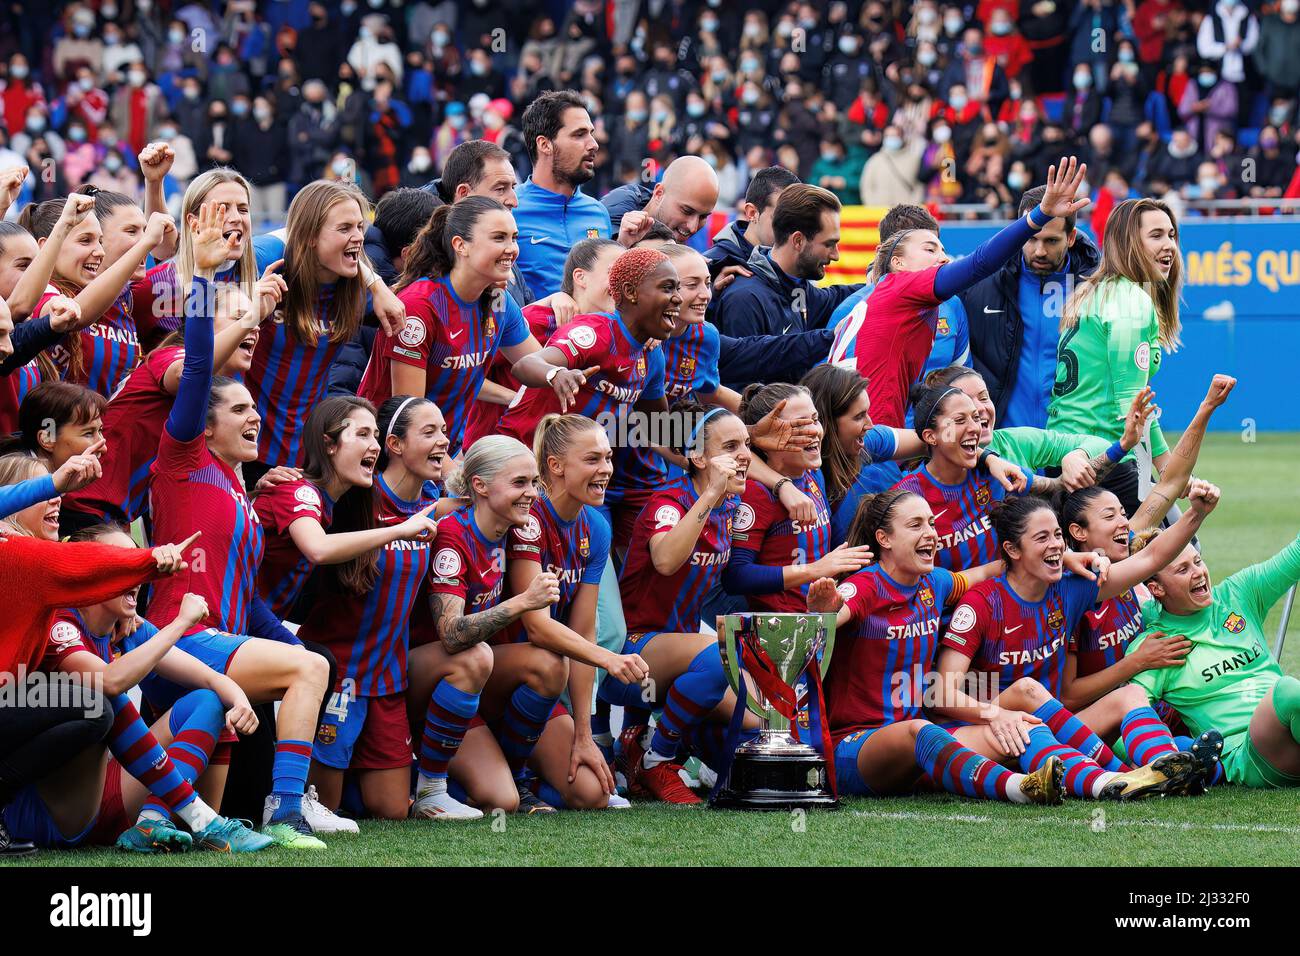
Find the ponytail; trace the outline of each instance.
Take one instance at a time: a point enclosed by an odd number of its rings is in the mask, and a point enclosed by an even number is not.
[[[919,497],[916,492],[903,488],[896,487],[876,494],[862,495],[847,534],[846,543],[851,547],[868,546],[875,554],[880,550],[876,532],[890,530],[894,513],[899,503],[910,497]]]
[[[549,486],[549,474],[547,462],[550,457],[563,458],[579,434],[590,429],[603,430],[596,422],[589,418],[575,414],[547,414],[541,420],[535,430],[533,447],[540,478],[543,484]]]

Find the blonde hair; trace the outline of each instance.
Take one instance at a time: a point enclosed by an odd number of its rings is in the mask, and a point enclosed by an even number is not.
[[[1173,352],[1181,345],[1180,332],[1179,297],[1182,280],[1182,257],[1176,253],[1168,278],[1163,276],[1142,245],[1141,218],[1144,212],[1159,211],[1168,216],[1177,237],[1178,223],[1172,210],[1166,203],[1153,199],[1128,199],[1115,206],[1107,220],[1101,262],[1094,273],[1079,283],[1066,304],[1061,321],[1061,331],[1065,332],[1077,326],[1084,315],[1097,315],[1104,307],[1106,298],[1119,293],[1127,296],[1148,295],[1156,310],[1160,344],[1166,351]],[[1124,288],[1121,279],[1136,284],[1138,289]]]
[[[0,486],[8,486],[15,485],[34,477],[41,473],[48,473],[48,469],[44,462],[32,452],[24,450],[0,454]],[[14,513],[0,520],[0,527],[4,532],[26,537],[35,537],[18,522],[18,514]]]
[[[534,438],[534,453],[542,483],[549,486],[547,462],[550,457],[563,458],[571,447],[578,435],[585,431],[594,429],[603,432],[600,425],[590,418],[575,414],[547,414],[541,420],[536,428]]]
[[[195,274],[193,239],[188,223],[189,215],[197,216],[203,203],[214,188],[225,183],[235,183],[243,188],[251,201],[251,187],[247,180],[235,170],[225,167],[216,167],[197,176],[191,181],[182,198],[178,246],[175,262],[176,282],[176,312],[183,315],[185,295]],[[250,300],[258,276],[252,236],[246,237],[243,252],[238,262],[238,284]]]
[[[292,337],[301,344],[315,345],[320,334],[317,313],[320,285],[316,275],[317,259],[313,245],[331,209],[341,202],[356,201],[363,219],[369,216],[370,208],[366,197],[354,184],[341,181],[316,180],[299,191],[291,202],[287,217],[283,274],[288,288],[282,308],[285,323]],[[355,277],[338,279],[327,318],[330,330],[329,341],[337,343],[351,340],[360,324],[365,305],[365,285],[360,270]],[[362,249],[359,263],[368,267],[370,262]]]
[[[533,453],[517,439],[509,436],[494,434],[481,437],[471,445],[466,453],[460,469],[446,481],[447,492],[456,497],[473,499],[477,497],[473,491],[472,478],[478,477],[489,483],[508,461],[518,457],[532,457]]]

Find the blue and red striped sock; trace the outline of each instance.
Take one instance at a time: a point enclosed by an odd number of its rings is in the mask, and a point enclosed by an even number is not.
[[[1128,769],[1099,738],[1058,700],[1051,698],[1032,713],[1046,724],[1059,742],[1093,760],[1105,771],[1123,772]]]
[[[1143,706],[1132,710],[1123,717],[1120,730],[1126,751],[1135,767],[1147,766],[1163,755],[1177,752],[1178,748],[1170,731],[1150,706]]]
[[[915,746],[916,761],[939,786],[951,793],[979,799],[1002,800],[1013,799],[1011,785],[1015,777],[1012,772],[964,747],[948,731],[928,723],[918,733]]]
[[[447,679],[442,679],[435,688],[430,700],[422,736],[419,758],[420,787],[424,787],[424,777],[433,781],[446,780],[449,763],[455,755],[468,730],[470,722],[478,711],[480,695],[466,692],[450,684]]]
[[[110,749],[124,769],[143,784],[160,803],[166,815],[186,808],[197,799],[191,783],[184,778],[142,719],[134,705],[126,695],[120,695],[112,701],[114,720],[108,739]]]
[[[173,740],[165,751],[183,779],[192,786],[207,768],[209,757],[216,747],[218,738],[224,725],[224,708],[216,694],[208,690],[198,690],[181,697],[172,707],[168,722]],[[142,813],[147,811],[165,820],[171,811],[164,802],[151,795],[142,808]]]
[[[1064,784],[1071,795],[1082,798],[1092,798],[1098,795],[1102,784],[1107,777],[1107,772],[1093,760],[1080,752],[1059,742],[1046,725],[1034,725],[1029,728],[1030,741],[1024,752],[1019,758],[1019,765],[1023,772],[1030,773],[1037,770],[1051,757],[1059,757],[1064,767]]]
[[[279,797],[279,803],[272,815],[271,824],[298,815],[302,812],[302,798],[305,791],[311,759],[312,745],[308,740],[281,739],[276,743],[273,767],[272,796]]]
[[[525,767],[559,697],[543,697],[525,684],[518,687],[512,695],[506,707],[498,740],[512,774],[517,778]]]
[[[685,671],[673,682],[651,741],[651,752],[663,760],[676,760],[681,737],[688,729],[700,723],[722,701],[728,686],[717,645],[710,645],[699,652]]]

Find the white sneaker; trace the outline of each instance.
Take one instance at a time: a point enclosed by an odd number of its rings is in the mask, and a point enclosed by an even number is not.
[[[324,834],[342,833],[359,834],[359,827],[356,821],[338,816],[319,802],[317,790],[314,786],[309,786],[302,797],[302,814],[313,832]],[[279,808],[280,798],[274,794],[268,796],[264,805],[263,826],[268,825],[274,812]]]
[[[479,810],[464,804],[454,799],[445,791],[419,793],[409,812],[409,817],[436,820],[475,820],[483,817],[483,813]]]
[[[359,826],[356,821],[336,814],[319,801],[317,790],[314,785],[309,785],[303,797],[302,806],[304,816],[314,832],[328,834],[338,833],[359,834]]]
[[[624,797],[616,793],[608,796],[608,800],[606,809],[613,810],[629,809],[631,806],[631,802]]]

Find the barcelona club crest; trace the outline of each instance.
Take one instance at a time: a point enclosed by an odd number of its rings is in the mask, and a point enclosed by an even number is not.
[[[586,232],[586,238],[591,239],[600,238],[599,229],[595,228],[589,228]]]
[[[318,743],[328,746],[336,742],[337,736],[337,725],[330,723],[320,723],[316,737]]]
[[[950,327],[947,318],[943,316],[939,316],[937,320],[936,331],[936,336],[948,335],[950,332]]]
[[[1050,629],[1055,630],[1062,628],[1065,620],[1063,610],[1059,608],[1055,608],[1047,615],[1047,624]]]
[[[692,356],[682,356],[679,362],[678,372],[681,377],[687,379],[693,379],[696,369],[696,359]]]
[[[495,336],[496,328],[495,318],[490,312],[486,318],[484,328],[484,333],[486,337],[491,338]]]
[[[579,538],[578,550],[581,557],[585,559],[590,556],[590,546],[589,537],[585,535]]]
[[[976,489],[975,496],[976,505],[983,507],[989,504],[991,497],[989,489],[987,485],[981,485]]]
[[[647,373],[647,365],[644,353],[639,355],[636,362],[636,371],[638,376],[645,377]]]
[[[918,589],[917,596],[922,603],[928,607],[932,607],[934,603],[934,597],[932,589],[928,586]]]
[[[1244,619],[1239,613],[1232,612],[1223,624],[1224,629],[1231,633],[1240,633],[1245,629],[1246,623]]]

